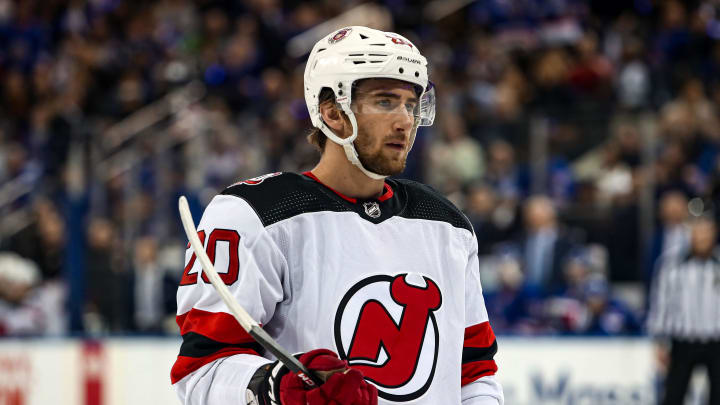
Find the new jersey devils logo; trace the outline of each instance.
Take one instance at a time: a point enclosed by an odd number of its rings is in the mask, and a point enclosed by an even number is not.
[[[377,386],[381,398],[401,402],[416,399],[425,393],[431,384],[438,358],[439,342],[438,328],[434,313],[442,304],[441,292],[436,283],[430,278],[414,273],[393,276],[385,275],[372,276],[359,282],[350,289],[342,299],[335,317],[335,340],[339,355],[348,360],[351,366],[363,372],[366,379]]]
[[[388,35],[385,36],[390,39],[394,44],[402,45],[406,45],[410,47],[410,48],[414,47],[410,43],[401,38]]]
[[[352,30],[352,28],[347,27],[349,28],[344,28],[335,33],[332,37],[328,39],[328,42],[332,44],[336,43],[347,37],[347,36]]]
[[[268,178],[274,177],[278,176],[282,174],[282,172],[274,172],[249,179],[235,183],[231,186],[239,185],[237,184],[256,185],[261,184],[262,182]]]

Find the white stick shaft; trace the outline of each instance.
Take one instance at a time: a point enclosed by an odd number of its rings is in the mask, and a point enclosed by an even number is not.
[[[192,217],[187,200],[183,195],[179,199],[179,210],[182,223],[186,234],[197,258],[200,262],[203,270],[218,293],[240,325],[248,332],[255,326],[259,326],[257,322],[238,303],[231,294],[228,288],[220,278],[208,256],[203,245],[198,236]]]

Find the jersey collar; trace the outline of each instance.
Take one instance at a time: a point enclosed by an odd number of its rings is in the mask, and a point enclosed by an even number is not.
[[[357,205],[358,199],[356,198],[350,197],[343,194],[328,186],[321,181],[310,171],[307,171],[302,174],[308,177],[330,190],[340,197],[349,202]],[[377,202],[383,202],[393,197],[394,192],[390,185],[386,181],[384,184],[384,194],[377,198]]]

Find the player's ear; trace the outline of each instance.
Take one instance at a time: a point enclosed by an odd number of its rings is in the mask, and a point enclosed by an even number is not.
[[[339,136],[343,137],[346,122],[344,114],[340,110],[338,105],[332,102],[325,102],[327,103],[322,103],[319,107],[322,118],[326,125],[335,133]]]

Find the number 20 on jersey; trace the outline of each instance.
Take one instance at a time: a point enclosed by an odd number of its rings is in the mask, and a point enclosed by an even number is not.
[[[205,247],[208,256],[211,262],[215,264],[217,246],[219,242],[227,242],[229,255],[227,271],[221,272],[222,269],[218,269],[218,274],[222,280],[226,285],[230,285],[237,281],[239,276],[239,249],[240,237],[236,230],[222,229],[214,229],[210,234],[206,241],[206,231],[198,231],[198,237]],[[184,269],[183,275],[180,282],[180,286],[195,284],[198,282],[198,274],[201,270],[196,272],[190,273],[196,261],[196,256],[194,252]],[[201,277],[205,283],[211,284],[205,273]],[[186,248],[191,248],[189,242]]]

